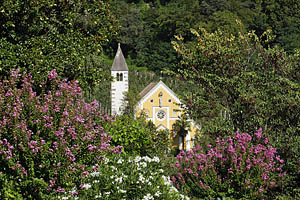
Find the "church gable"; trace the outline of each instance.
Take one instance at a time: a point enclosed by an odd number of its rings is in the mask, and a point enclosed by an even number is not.
[[[194,134],[195,130],[192,130],[188,132],[187,136],[183,138],[178,135],[173,138],[173,126],[180,118],[182,108],[181,107],[182,103],[172,90],[161,81],[157,83],[151,83],[140,93],[141,99],[138,103],[136,109],[136,116],[143,112],[146,116],[146,120],[150,120],[154,123],[158,130],[170,130],[170,136],[173,141],[173,145],[179,147],[179,149],[183,149],[182,144],[186,144],[185,149],[191,149],[191,139]]]
[[[162,125],[163,126],[170,130],[171,129],[172,121],[178,119],[179,112],[177,112],[180,108],[179,104],[181,104],[180,100],[176,96],[173,91],[169,88],[161,81],[157,83],[152,83],[147,86],[140,94],[142,98],[139,102],[137,108],[137,112],[144,112],[146,115],[148,120],[152,120],[155,125],[158,126]]]
[[[161,81],[157,83],[154,82],[149,84],[140,94],[141,99],[138,104],[140,105],[145,103],[148,101],[149,101],[154,104],[159,106],[159,100],[162,99],[161,105],[162,107],[162,104],[167,105],[174,104],[174,102],[178,104],[181,104],[181,101],[179,99],[172,90]],[[160,98],[159,99],[159,94],[162,93],[162,97]]]

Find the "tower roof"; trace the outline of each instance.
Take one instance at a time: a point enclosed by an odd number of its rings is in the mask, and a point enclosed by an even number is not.
[[[111,71],[128,71],[128,68],[123,54],[120,46],[120,43],[118,43],[118,49],[114,59],[114,61],[111,68]]]

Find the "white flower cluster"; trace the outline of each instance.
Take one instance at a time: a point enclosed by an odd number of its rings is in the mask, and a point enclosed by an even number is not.
[[[151,158],[147,156],[143,157],[137,156],[137,157],[126,160],[122,158],[119,158],[111,163],[109,159],[105,158],[104,171],[98,172],[93,172],[89,174],[88,179],[90,176],[90,182],[83,184],[83,188],[88,192],[94,183],[97,189],[97,185],[101,182],[103,185],[103,180],[105,180],[105,192],[101,187],[101,185],[99,185],[99,190],[95,191],[90,191],[97,195],[95,195],[95,199],[128,199],[128,194],[138,190],[137,194],[141,200],[151,200],[164,198],[165,195],[170,196],[176,200],[189,200],[189,198],[181,195],[173,185],[169,177],[163,175],[164,171],[158,164],[161,160],[157,157]]]
[[[147,194],[143,197],[143,200],[154,200],[154,197],[149,193]]]
[[[58,199],[65,200],[71,199],[73,200],[77,200],[80,198],[76,196],[72,197],[70,197],[74,195],[73,194],[77,192],[76,189],[77,188],[71,188],[73,189],[66,194],[64,194],[68,196],[59,196]]]
[[[117,162],[118,164],[122,164],[124,161],[121,157]]]
[[[90,173],[90,176],[95,177],[99,176],[101,173],[102,172],[96,172],[98,171]]]
[[[179,194],[178,189],[177,191],[176,187],[174,187],[171,181],[169,176],[166,176],[162,175],[162,179],[163,179],[165,185],[169,187],[170,191],[173,192],[178,193],[181,200],[190,200],[190,198],[181,194]]]
[[[92,187],[92,185],[88,183],[87,184],[83,184],[82,188],[87,189],[87,190]]]
[[[156,157],[151,158],[147,156],[142,157],[138,156],[133,160],[136,164],[137,163],[141,161],[145,161],[149,163],[154,162],[159,163],[160,161],[159,157],[155,156]],[[132,159],[129,159],[129,162],[132,162]]]

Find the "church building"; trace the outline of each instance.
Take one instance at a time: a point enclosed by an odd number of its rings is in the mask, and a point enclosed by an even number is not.
[[[158,130],[170,130],[170,137],[172,138],[174,146],[181,150],[184,149],[188,150],[192,148],[192,138],[197,130],[196,126],[192,120],[189,120],[191,125],[185,137],[179,136],[179,134],[175,134],[173,130],[173,124],[178,120],[180,120],[181,112],[182,108],[179,106],[182,105],[180,100],[176,95],[163,81],[157,82],[152,82],[145,88],[140,92],[140,100],[136,106],[136,117],[142,113],[146,114],[146,119],[150,120],[154,123]],[[124,92],[128,92],[128,68],[119,43],[118,49],[111,69],[111,75],[115,78],[111,85],[112,114],[122,114],[122,106],[124,102]]]

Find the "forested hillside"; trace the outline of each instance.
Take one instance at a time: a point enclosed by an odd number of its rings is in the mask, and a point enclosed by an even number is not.
[[[148,199],[169,200],[222,199],[231,200],[246,199],[289,200],[300,199],[300,8],[300,0],[116,0],[1,0],[0,5],[0,199]],[[151,121],[133,115],[139,92],[150,83],[161,79],[177,94],[185,105],[184,115],[169,130],[159,131]],[[128,105],[123,115],[110,116],[110,88],[111,82],[110,69],[118,44],[120,42],[129,68],[129,91],[127,95]],[[194,149],[179,152],[173,144],[173,136],[177,134],[184,138],[188,131],[191,117],[201,132],[192,138]]]
[[[221,29],[226,33],[237,35],[239,31],[246,32],[252,30],[259,36],[266,30],[271,29],[275,38],[268,44],[272,46],[278,45],[290,53],[295,49],[300,47],[300,1],[290,0],[151,0],[111,0],[111,5],[113,14],[119,22],[121,27],[117,38],[106,46],[104,48],[107,54],[113,57],[118,41],[122,44],[123,51],[127,57],[133,60],[133,63],[140,67],[147,67],[149,70],[158,72],[167,69],[174,69],[178,60],[177,55],[170,42],[174,40],[174,35],[180,35],[184,37],[186,42],[194,42],[191,35],[190,29],[200,27],[205,28],[208,32],[212,32]],[[241,25],[236,22],[241,20]]]

